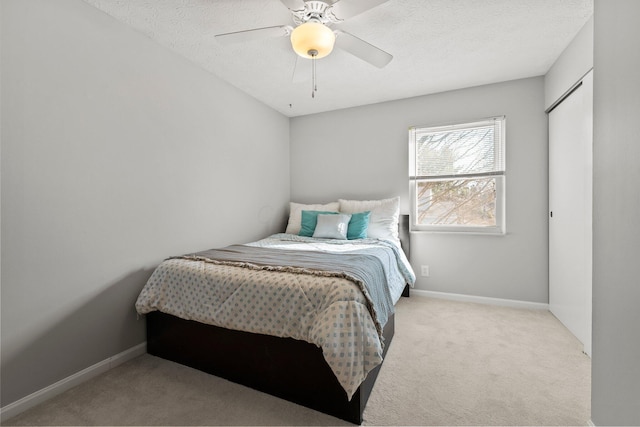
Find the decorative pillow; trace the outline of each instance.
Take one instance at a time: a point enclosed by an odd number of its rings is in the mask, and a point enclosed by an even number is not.
[[[301,236],[312,237],[316,228],[317,220],[318,215],[338,215],[340,212],[323,211],[301,210],[301,228],[298,234]]]
[[[364,239],[368,237],[367,232],[369,224],[371,214],[370,210],[365,212],[351,214],[351,219],[348,225],[347,239],[351,240],[358,239]]]
[[[352,216],[349,214],[319,214],[317,217],[317,224],[313,236],[315,238],[325,238],[345,240],[347,239],[347,234],[350,220]]]
[[[337,212],[339,209],[339,202],[334,202],[326,204],[303,204],[290,202],[290,213],[287,227],[285,233],[292,234],[299,234],[301,227],[301,210],[309,210],[328,211]]]
[[[367,231],[367,237],[391,240],[399,245],[398,225],[399,221],[399,197],[379,200],[368,200],[364,201],[339,199],[340,211],[346,213],[356,213],[370,211],[371,213],[369,224]]]

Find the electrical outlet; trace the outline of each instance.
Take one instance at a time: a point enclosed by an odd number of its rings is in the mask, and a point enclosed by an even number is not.
[[[427,265],[422,265],[421,268],[421,275],[424,277],[429,277],[429,266]]]

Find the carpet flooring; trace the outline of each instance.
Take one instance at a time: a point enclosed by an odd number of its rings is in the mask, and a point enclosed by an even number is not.
[[[590,360],[582,351],[582,344],[550,313],[545,311],[516,309],[419,297],[401,298],[396,308],[396,333],[364,414],[364,425],[587,425],[590,417]],[[157,357],[142,355],[6,421],[2,425],[81,425],[85,426],[158,425],[350,425],[341,420]]]

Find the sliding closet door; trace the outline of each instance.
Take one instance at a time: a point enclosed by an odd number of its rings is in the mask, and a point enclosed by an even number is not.
[[[549,113],[549,302],[550,310],[584,345],[585,352],[590,355],[591,349],[592,238],[592,135],[593,93],[592,72],[590,72],[576,89]]]

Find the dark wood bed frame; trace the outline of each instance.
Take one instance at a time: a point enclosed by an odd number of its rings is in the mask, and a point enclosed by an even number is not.
[[[319,411],[356,424],[361,424],[364,410],[382,364],[372,370],[349,402],[344,390],[326,362],[320,348],[313,344],[298,340],[232,330],[183,319],[157,311],[146,314],[147,334],[147,353],[191,367]],[[409,256],[408,216],[403,214],[400,218],[400,234],[404,252]],[[383,332],[385,338],[384,357],[393,339],[395,320],[393,314],[388,320]],[[403,296],[409,297],[409,286],[403,291]]]

